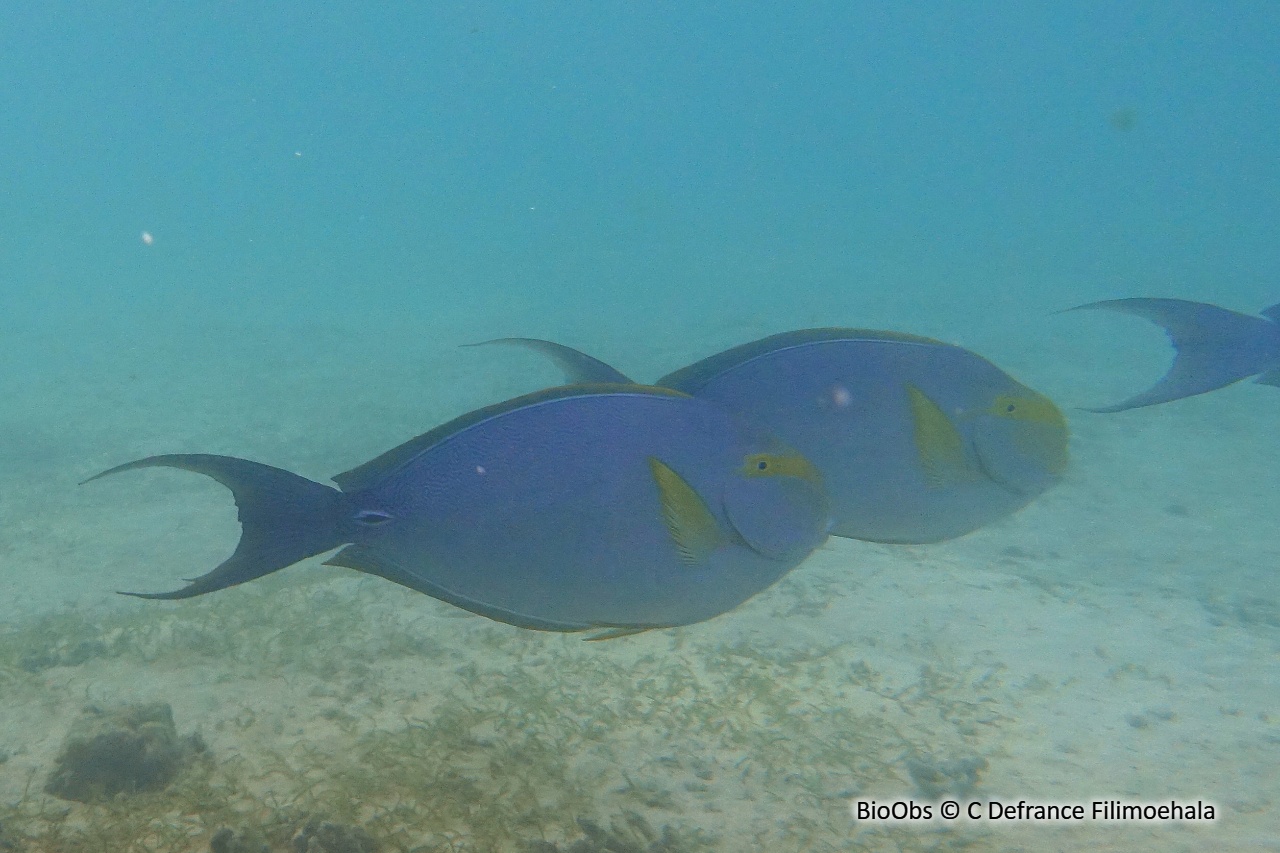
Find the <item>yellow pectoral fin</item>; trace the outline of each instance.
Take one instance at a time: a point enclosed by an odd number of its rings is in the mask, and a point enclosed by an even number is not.
[[[659,493],[663,518],[669,532],[684,562],[689,565],[695,565],[704,561],[721,544],[722,538],[718,523],[700,496],[683,478],[659,460],[650,457],[649,465]]]
[[[954,425],[937,405],[919,389],[909,384],[906,389],[909,399],[913,423],[915,447],[929,487],[937,489],[973,479],[976,475],[965,456],[962,437]]]

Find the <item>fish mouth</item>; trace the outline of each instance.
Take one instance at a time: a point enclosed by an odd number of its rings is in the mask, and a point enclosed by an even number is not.
[[[984,458],[977,440],[972,440],[970,446],[979,473],[998,487],[1019,499],[1025,499],[1032,496],[1031,491],[1024,489],[1011,480],[1000,476],[989,466]]]

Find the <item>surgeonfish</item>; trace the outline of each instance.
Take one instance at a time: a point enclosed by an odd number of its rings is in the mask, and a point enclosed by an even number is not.
[[[327,563],[377,575],[492,619],[527,628],[557,631],[599,630],[604,637],[697,622],[728,611],[778,580],[825,540],[830,522],[829,505],[814,465],[765,431],[715,403],[666,389],[608,385],[550,389],[471,412],[334,478],[336,489],[260,463],[224,456],[189,454],[153,456],[113,468],[94,477],[147,467],[178,468],[205,474],[231,489],[243,531],[236,551],[222,565],[173,592],[135,596],[179,600],[240,584],[344,545]]]
[[[1164,377],[1149,389],[1117,404],[1088,410],[1104,414],[1159,404],[1212,391],[1259,374],[1256,383],[1280,387],[1280,304],[1261,311],[1261,317],[1242,314],[1210,304],[1171,298],[1127,298],[1089,303],[1069,310],[1104,309],[1133,314],[1163,327],[1176,351],[1174,362]]]
[[[767,428],[811,460],[820,470],[832,504],[833,535],[889,543],[930,543],[954,538],[1014,513],[1061,479],[1068,464],[1068,426],[1054,402],[1018,382],[986,360],[965,349],[923,337],[887,332],[834,328],[786,332],[729,349],[661,378],[654,384],[727,405]],[[528,347],[553,359],[572,382],[629,381],[625,375],[601,361],[553,342],[522,338],[488,341]]]

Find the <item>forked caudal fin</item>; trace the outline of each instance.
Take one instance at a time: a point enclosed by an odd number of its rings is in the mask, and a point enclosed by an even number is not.
[[[122,593],[147,599],[183,599],[234,586],[268,574],[351,541],[348,498],[341,492],[284,470],[238,458],[203,454],[175,454],[149,457],[112,468],[84,481],[89,482],[114,473],[150,467],[170,467],[201,473],[225,485],[233,492],[243,533],[234,554],[209,573],[190,580],[185,588],[166,593]]]
[[[1090,303],[1067,310],[1106,309],[1142,317],[1164,328],[1177,353],[1174,362],[1164,377],[1149,389],[1115,405],[1090,409],[1095,412],[1109,413],[1167,402],[1216,390],[1253,375],[1274,369],[1280,364],[1280,328],[1274,321],[1279,305],[1265,311],[1266,319],[1235,312],[1210,304],[1169,298],[1129,298]],[[1258,380],[1266,384],[1275,384],[1268,375]]]

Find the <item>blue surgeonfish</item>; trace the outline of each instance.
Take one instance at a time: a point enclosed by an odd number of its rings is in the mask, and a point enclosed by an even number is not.
[[[1246,315],[1209,304],[1171,298],[1128,298],[1090,303],[1069,310],[1104,309],[1133,314],[1163,327],[1176,351],[1174,362],[1164,377],[1149,389],[1117,404],[1089,410],[1108,413],[1163,403],[1212,391],[1254,375],[1258,384],[1280,386],[1280,304],[1261,311],[1262,317]]]
[[[656,384],[727,405],[769,429],[816,464],[831,498],[834,535],[890,543],[930,543],[957,537],[1015,512],[1058,481],[1068,465],[1068,429],[1064,417],[1054,403],[968,350],[924,337],[854,329],[813,329],[778,334],[722,352],[659,379]],[[509,337],[492,343],[515,343],[552,357],[572,382],[627,381],[618,370],[578,351],[547,341]]]
[[[558,631],[599,630],[606,636],[697,622],[726,612],[775,582],[824,541],[831,521],[828,500],[814,465],[766,431],[715,403],[666,389],[612,385],[551,389],[474,411],[333,478],[338,490],[260,463],[216,455],[161,455],[128,463],[96,476],[159,465],[203,473],[231,489],[243,531],[236,551],[223,564],[178,590],[141,598],[184,599],[239,584],[344,545],[327,563],[377,575],[487,617],[522,627]]]

